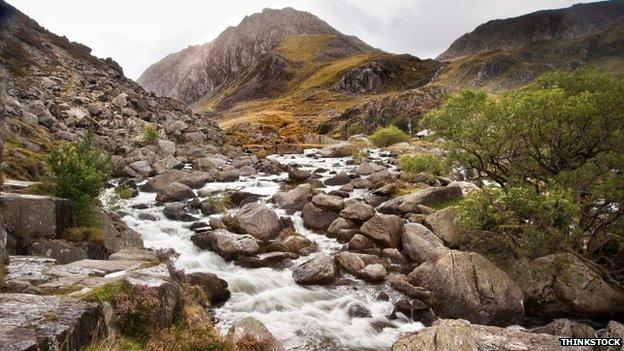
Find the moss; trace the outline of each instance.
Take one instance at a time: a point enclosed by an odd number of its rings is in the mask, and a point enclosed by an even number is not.
[[[114,192],[118,195],[120,199],[129,199],[133,196],[134,192],[134,190],[125,184],[115,188]]]
[[[456,198],[458,199],[454,199],[443,202],[430,206],[432,208],[437,211],[437,210],[441,210],[446,208],[458,205],[462,200],[461,198]]]

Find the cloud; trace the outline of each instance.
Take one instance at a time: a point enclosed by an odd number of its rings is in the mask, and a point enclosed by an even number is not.
[[[245,16],[266,8],[282,8],[288,6],[315,14],[345,34],[355,35],[371,45],[393,53],[408,53],[421,57],[434,57],[443,51],[457,38],[487,20],[516,16],[546,8],[557,8],[570,6],[578,0],[470,0],[239,0],[217,1],[183,0],[120,0],[98,1],[70,0],[9,0],[12,4],[53,32],[91,47],[95,55],[102,57],[111,57],[120,63],[128,77],[135,79],[150,65],[170,53],[178,51],[190,45],[202,44],[213,39],[223,30],[229,26],[238,24]]]

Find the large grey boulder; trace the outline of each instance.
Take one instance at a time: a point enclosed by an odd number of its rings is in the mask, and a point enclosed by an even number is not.
[[[361,223],[373,217],[374,213],[374,209],[369,205],[362,203],[356,202],[348,205],[340,212],[340,216],[347,219],[357,222]]]
[[[537,334],[521,331],[490,326],[474,325],[465,320],[442,319],[434,322],[432,326],[415,332],[402,335],[392,346],[392,351],[486,351],[494,350],[499,351],[517,351],[521,350],[542,351],[563,351],[569,349],[560,345],[559,337],[545,334]],[[575,347],[574,350],[591,351],[592,347]]]
[[[97,304],[60,296],[42,296],[26,294],[9,294],[5,293],[0,295],[0,350],[8,350],[77,350],[82,349],[99,338],[105,336],[104,321],[101,307]]]
[[[415,268],[409,275],[410,282],[416,286],[420,286],[434,293],[432,308],[435,314],[443,318],[464,318],[474,323],[505,326],[519,322],[524,314],[522,290],[505,273],[484,257],[476,253],[455,251],[451,251],[435,260],[430,260]]]
[[[347,184],[351,182],[351,178],[349,176],[346,172],[343,171],[327,179],[324,183],[326,185],[334,186],[335,185],[343,185]]]
[[[140,234],[126,224],[119,215],[113,212],[102,210],[100,213],[101,223],[100,227],[103,234],[103,243],[109,255],[121,250],[124,248],[143,248],[143,240],[141,234]]]
[[[30,245],[30,254],[55,259],[58,263],[63,264],[85,259],[88,257],[86,249],[66,240],[50,239],[52,240],[45,239],[41,239],[34,242]]]
[[[388,264],[386,260],[373,255],[345,252],[347,251],[336,254],[335,259],[340,266],[348,272],[357,277],[370,282],[378,282],[382,280],[386,277],[387,273]]]
[[[256,203],[251,203],[244,206],[234,214],[226,216],[222,219],[229,229],[237,233],[248,234],[261,241],[267,241],[276,238],[283,228],[282,223],[276,212],[264,204]]]
[[[313,187],[309,184],[302,184],[289,191],[285,192],[280,192],[276,194],[273,198],[274,203],[280,208],[284,209],[288,211],[301,211],[305,205],[309,202],[316,192]]]
[[[314,205],[325,208],[335,211],[339,211],[343,208],[344,204],[344,200],[337,196],[329,195],[322,193],[318,193],[320,194],[315,195],[311,200]]]
[[[336,279],[336,267],[332,258],[324,254],[318,253],[320,254],[316,254],[306,261],[293,268],[292,273],[293,279],[300,284],[332,284]]]
[[[395,215],[376,214],[362,225],[360,229],[361,233],[369,238],[385,247],[397,248],[401,245],[404,223],[403,219]]]
[[[341,231],[343,230],[347,230],[356,229],[357,225],[351,221],[341,217],[338,217],[331,223],[327,230],[327,232],[328,236],[333,237],[338,237]]]
[[[461,188],[457,187],[432,187],[393,199],[379,206],[377,211],[388,214],[396,214],[401,215],[409,213],[420,213],[418,205],[433,206],[439,205],[463,198]]]
[[[0,196],[0,213],[2,213],[5,228],[12,237],[24,239],[27,243],[36,238],[55,238],[62,235],[67,229],[73,225],[73,205],[70,200],[47,196],[29,195],[3,193]]]
[[[165,188],[169,184],[178,180],[186,175],[188,173],[181,170],[174,169],[158,175],[151,178],[142,186],[141,190],[148,192],[157,192]]]
[[[212,273],[200,272],[193,272],[195,273],[186,274],[186,279],[190,284],[199,286],[203,288],[211,303],[219,303],[228,300],[231,294],[228,288],[228,283],[224,280]]]
[[[252,341],[263,347],[262,350],[281,351],[285,350],[279,342],[263,323],[252,317],[246,317],[246,318],[236,321],[229,329],[226,339],[234,345],[239,346],[243,343],[248,343]]]
[[[301,214],[303,221],[304,225],[308,228],[324,231],[326,231],[332,223],[338,216],[337,213],[329,209],[317,206],[311,203],[307,203],[304,207]]]
[[[197,197],[196,196],[192,189],[188,186],[177,182],[170,183],[157,193],[156,200],[158,202],[177,202],[193,198]]]
[[[528,314],[549,317],[598,318],[602,319],[611,318],[624,313],[624,295],[621,290],[610,285],[598,274],[581,260],[572,254],[564,253],[537,258],[524,266],[516,273],[519,277],[517,280],[525,294],[525,307]]]
[[[403,226],[402,241],[403,248],[408,258],[415,262],[420,263],[430,260],[435,259],[441,255],[446,253],[449,249],[445,247],[441,239],[440,239],[426,227],[417,223],[409,223]]]
[[[536,333],[553,335],[572,338],[596,338],[597,336],[596,331],[592,327],[587,324],[567,319],[557,319],[552,322],[540,327],[531,330],[532,333]]]

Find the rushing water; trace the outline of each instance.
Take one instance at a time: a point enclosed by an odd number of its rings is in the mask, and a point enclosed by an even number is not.
[[[349,276],[351,283],[337,286],[300,286],[293,281],[290,268],[244,268],[224,260],[213,252],[200,250],[189,239],[195,233],[187,227],[191,224],[166,219],[160,206],[155,206],[155,194],[141,192],[138,197],[116,203],[125,214],[124,221],[142,235],[146,246],[155,249],[173,249],[180,255],[175,264],[187,272],[205,271],[214,273],[228,282],[232,295],[225,304],[215,309],[219,329],[226,330],[234,321],[250,315],[263,322],[288,350],[387,350],[400,333],[421,329],[423,324],[412,322],[400,314],[397,319],[388,319],[399,296],[386,285],[372,285]],[[243,177],[237,182],[207,184],[204,189],[213,190],[238,189],[261,195],[263,202],[279,191],[280,184],[288,175],[270,176],[260,174],[250,177]],[[328,159],[310,157],[316,150],[307,150],[304,155],[270,156],[283,164],[297,164],[302,169],[313,171],[319,167],[337,172],[351,170],[354,166],[347,165],[348,158]],[[305,229],[299,212],[290,216],[298,233],[315,242],[320,251],[331,254],[340,250],[343,245],[335,240]],[[351,311],[369,310],[369,317],[359,317]],[[389,301],[382,301],[376,298],[383,291],[390,297]],[[146,209],[132,209],[135,204],[146,204],[153,205]],[[360,197],[363,193],[357,190],[352,193],[352,197]],[[303,257],[292,263],[304,262],[309,257]],[[276,209],[280,216],[288,216],[284,211]],[[339,187],[328,187],[322,191],[330,191]],[[371,155],[382,158],[374,149]],[[322,181],[331,175],[324,172]]]

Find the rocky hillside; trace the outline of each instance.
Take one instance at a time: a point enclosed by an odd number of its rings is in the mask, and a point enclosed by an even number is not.
[[[444,69],[437,78],[439,83],[452,87],[485,87],[495,91],[509,89],[526,84],[538,76],[553,69],[568,70],[584,66],[593,66],[617,73],[621,73],[624,61],[624,2],[619,0],[575,5],[566,9],[535,12],[521,17],[487,22],[454,42],[449,49],[439,56],[438,60],[447,61]]]
[[[141,85],[159,95],[178,98],[197,111],[211,111],[217,114],[224,128],[237,127],[244,123],[261,124],[277,128],[280,135],[298,137],[315,130],[320,123],[373,96],[416,88],[428,83],[441,65],[433,60],[423,60],[407,55],[392,55],[373,48],[354,37],[342,34],[312,14],[287,8],[282,10],[268,10],[246,17],[238,26],[227,29],[212,42],[200,46],[190,47],[178,53],[172,54],[150,67],[138,80]]]
[[[551,39],[568,40],[579,38],[596,31],[607,28],[616,23],[621,23],[624,19],[624,1],[617,0],[584,4],[579,4],[563,9],[539,11],[522,16],[508,19],[490,21],[477,27],[474,31],[466,34],[455,41],[445,52],[438,56],[437,60],[453,60],[464,56],[484,53],[499,50],[511,50],[523,48],[532,43]]]
[[[4,108],[6,120],[2,127],[5,137],[4,160],[3,167],[9,178],[37,180],[42,174],[45,155],[60,142],[78,140],[89,130],[93,131],[97,142],[113,155],[115,176],[149,176],[156,172],[154,168],[169,168],[182,163],[186,159],[206,152],[197,149],[199,144],[223,144],[224,135],[211,118],[203,115],[195,115],[181,103],[173,99],[157,97],[147,92],[136,83],[124,77],[121,67],[111,59],[100,59],[92,56],[88,47],[48,32],[34,21],[5,2],[0,0],[0,37],[3,83],[6,92]],[[146,123],[156,127],[160,140],[148,146],[140,139]]]

